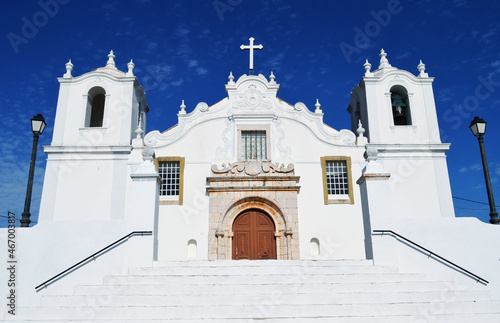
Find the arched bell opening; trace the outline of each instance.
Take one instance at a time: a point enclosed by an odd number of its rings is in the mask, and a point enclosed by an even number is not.
[[[411,125],[411,118],[410,107],[408,97],[408,91],[403,86],[397,85],[390,88],[391,98],[391,105],[393,116],[394,126],[404,125]]]
[[[105,90],[101,87],[97,86],[90,89],[87,96],[87,103],[85,123],[85,127],[103,127],[104,111],[106,94]]]

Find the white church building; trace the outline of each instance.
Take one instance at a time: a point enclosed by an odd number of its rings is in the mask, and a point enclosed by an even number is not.
[[[3,315],[4,321],[63,322],[246,322],[263,319],[270,322],[500,322],[500,227],[481,222],[474,218],[455,218],[446,160],[449,144],[441,142],[432,85],[434,78],[428,75],[421,61],[416,75],[391,66],[383,49],[376,71],[368,61],[363,65],[365,72],[346,105],[351,118],[351,130],[338,130],[323,123],[323,112],[319,101],[311,108],[300,102],[291,104],[278,97],[278,75],[243,75],[236,79],[230,72],[225,88],[228,96],[211,106],[201,102],[190,112],[182,102],[177,115],[178,123],[170,129],[146,130],[149,108],[144,91],[134,73],[132,60],[126,73],[117,69],[112,51],[105,66],[79,76],[72,76],[73,63],[66,63],[66,73],[59,79],[60,87],[52,143],[44,148],[47,160],[38,224],[32,228],[16,228],[16,288],[8,288],[9,271],[0,272],[2,295],[8,298]],[[253,71],[253,37],[248,47]],[[1,242],[7,235],[7,229],[1,229]],[[0,252],[7,259],[6,246]]]

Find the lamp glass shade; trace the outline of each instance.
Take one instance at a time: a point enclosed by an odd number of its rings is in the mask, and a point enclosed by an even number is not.
[[[46,125],[46,123],[42,115],[40,114],[38,114],[31,119],[32,132],[39,135],[42,134],[43,131]]]
[[[487,121],[486,123],[483,119],[476,116],[472,122],[471,121],[470,128],[471,130],[475,136],[479,136],[484,135],[486,127]]]

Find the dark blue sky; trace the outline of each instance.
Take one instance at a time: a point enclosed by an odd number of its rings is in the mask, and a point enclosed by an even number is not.
[[[265,48],[255,54],[255,72],[268,76],[273,71],[280,86],[279,97],[292,104],[301,101],[313,110],[316,97],[320,100],[327,124],[337,129],[350,128],[350,118],[347,112],[351,90],[360,80],[364,72],[362,65],[367,58],[375,70],[378,65],[380,48],[384,48],[392,66],[418,74],[417,68],[420,58],[426,65],[426,73],[435,78],[434,89],[442,141],[452,143],[448,161],[453,195],[478,201],[487,202],[478,144],[467,126],[476,114],[489,122],[485,139],[494,192],[500,194],[500,153],[497,146],[500,133],[500,46],[498,41],[500,29],[500,3],[496,1],[404,1],[304,1],[286,0],[252,1],[248,0],[168,1],[138,0],[133,1],[55,0],[35,1],[3,1],[0,16],[2,76],[0,154],[1,179],[0,190],[0,215],[6,215],[10,209],[20,217],[23,210],[32,141],[29,118],[42,112],[48,124],[40,139],[31,212],[37,220],[46,157],[41,146],[50,145],[59,86],[56,78],[65,74],[65,64],[70,58],[74,64],[73,75],[77,76],[106,65],[108,51],[114,50],[117,67],[126,72],[128,62],[133,59],[136,66],[134,72],[145,89],[150,110],[147,131],[167,129],[176,123],[176,114],[183,98],[189,113],[201,100],[211,105],[226,97],[224,85],[231,70],[236,78],[248,72],[248,52],[243,52],[238,48],[252,36]],[[483,221],[488,221],[489,206],[454,199],[456,216],[476,216]]]

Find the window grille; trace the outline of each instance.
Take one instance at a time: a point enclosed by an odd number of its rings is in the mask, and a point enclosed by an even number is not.
[[[160,196],[179,196],[180,182],[180,161],[169,161],[167,162],[159,162],[159,174],[162,180],[162,183],[160,189]]]
[[[327,187],[328,195],[348,195],[349,193],[348,174],[347,169],[347,165],[345,161],[326,161],[326,173]]]
[[[241,131],[241,159],[244,160],[252,159],[263,160],[267,160],[267,150],[266,135],[266,131]]]

